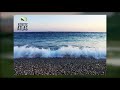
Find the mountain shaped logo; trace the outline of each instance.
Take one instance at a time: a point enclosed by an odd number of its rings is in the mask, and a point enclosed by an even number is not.
[[[27,21],[27,18],[25,17],[21,17],[21,21]]]

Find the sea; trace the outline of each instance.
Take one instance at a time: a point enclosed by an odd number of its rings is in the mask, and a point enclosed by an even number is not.
[[[66,57],[75,58],[80,58],[82,57],[87,58],[102,59],[106,59],[106,32],[14,32],[14,58],[62,58]]]

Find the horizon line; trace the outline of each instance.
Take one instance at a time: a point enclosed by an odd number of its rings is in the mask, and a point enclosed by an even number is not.
[[[40,32],[80,32],[78,31],[39,31]],[[18,31],[19,32],[26,32],[28,31]],[[38,32],[38,31],[34,31],[34,32]],[[18,32],[16,31],[14,31],[14,32]],[[80,31],[82,32],[84,32],[84,31]],[[29,33],[29,31],[27,32]],[[31,30],[30,32],[32,32]],[[87,31],[85,31],[85,32],[86,32]],[[105,31],[105,33],[106,33],[106,32]]]

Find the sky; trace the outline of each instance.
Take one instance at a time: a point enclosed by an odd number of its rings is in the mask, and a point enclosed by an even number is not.
[[[49,32],[49,31],[54,32],[106,32],[106,15],[14,15],[14,32],[22,32],[24,31],[18,31],[17,28],[18,23],[28,23],[28,30],[24,32]],[[27,17],[27,21],[25,22],[20,20],[21,17]]]

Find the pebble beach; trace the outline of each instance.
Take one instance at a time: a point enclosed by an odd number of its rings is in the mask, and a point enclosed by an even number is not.
[[[14,65],[15,75],[105,75],[106,71],[106,60],[103,59],[99,60],[90,59],[88,60],[89,59],[73,58],[19,58],[14,60]]]

